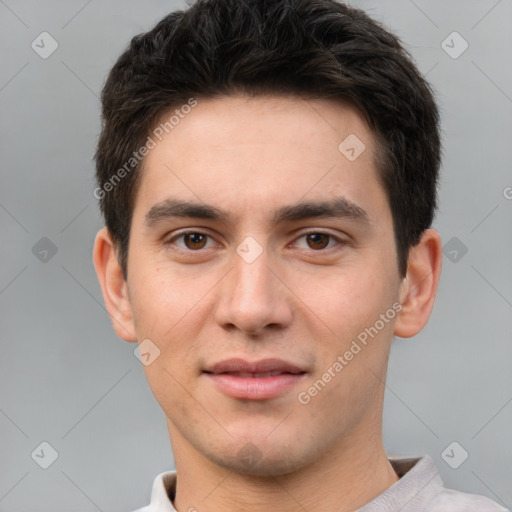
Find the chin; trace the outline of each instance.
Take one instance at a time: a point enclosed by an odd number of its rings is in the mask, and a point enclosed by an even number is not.
[[[306,459],[298,454],[292,454],[289,447],[282,447],[278,450],[274,447],[271,453],[266,453],[265,449],[261,450],[253,443],[247,441],[233,456],[226,456],[226,454],[212,453],[208,454],[208,458],[217,465],[235,473],[261,477],[273,477],[282,476],[293,473],[303,468],[307,463]]]

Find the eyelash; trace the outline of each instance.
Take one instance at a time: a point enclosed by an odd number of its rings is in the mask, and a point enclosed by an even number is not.
[[[174,244],[175,240],[182,238],[187,235],[194,234],[202,235],[212,239],[214,238],[207,233],[199,230],[186,230],[188,231],[183,231],[175,235],[164,243],[166,246],[173,245],[179,252],[188,253],[199,253],[205,250],[204,248],[195,250],[191,249],[184,249]],[[328,232],[316,230],[312,230],[304,233],[294,240],[296,241],[309,235],[316,234],[324,235],[330,238],[329,242],[332,240],[336,241],[338,245],[345,245],[346,242]],[[302,249],[316,253],[329,252],[337,247],[335,246],[322,249]]]

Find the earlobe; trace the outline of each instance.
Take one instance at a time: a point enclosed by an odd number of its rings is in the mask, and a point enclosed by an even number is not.
[[[408,260],[407,273],[402,282],[400,293],[400,300],[402,307],[395,324],[394,335],[401,337],[412,337],[421,331],[427,323],[433,308],[442,266],[442,246],[439,234],[434,229],[427,229],[423,233],[418,244],[410,249]]]
[[[111,318],[114,329],[119,336],[126,341],[137,341],[133,319],[133,315],[128,290],[127,284],[123,276],[121,267],[118,262],[115,252],[115,247],[106,226],[98,231],[95,240],[93,252],[93,261],[100,284],[106,308]]]

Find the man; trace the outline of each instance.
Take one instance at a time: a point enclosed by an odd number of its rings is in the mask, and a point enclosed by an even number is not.
[[[388,357],[393,336],[412,337],[424,327],[432,310],[441,268],[441,242],[438,233],[430,228],[436,206],[436,186],[440,161],[439,118],[433,94],[396,38],[362,12],[331,0],[205,0],[165,17],[150,32],[136,36],[112,69],[103,91],[103,125],[96,155],[98,185],[95,191],[107,223],[95,241],[94,262],[115,331],[125,341],[137,341],[149,384],[166,417],[177,470],[156,476],[150,505],[140,511],[279,511],[318,510],[323,512],[382,511],[504,511],[488,498],[445,489],[431,458],[388,459],[382,442],[382,410]]]

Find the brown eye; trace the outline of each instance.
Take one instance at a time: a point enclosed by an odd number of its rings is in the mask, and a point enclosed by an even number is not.
[[[176,250],[178,253],[192,255],[193,252],[200,254],[207,252],[208,249],[215,247],[215,239],[210,235],[200,231],[189,230],[187,231],[182,231],[178,234],[164,242],[165,246],[172,250]]]
[[[308,246],[312,249],[324,249],[329,243],[331,236],[323,233],[313,233],[306,235]]]
[[[201,233],[193,233],[182,234],[185,245],[188,249],[195,250],[204,248],[208,237]]]

